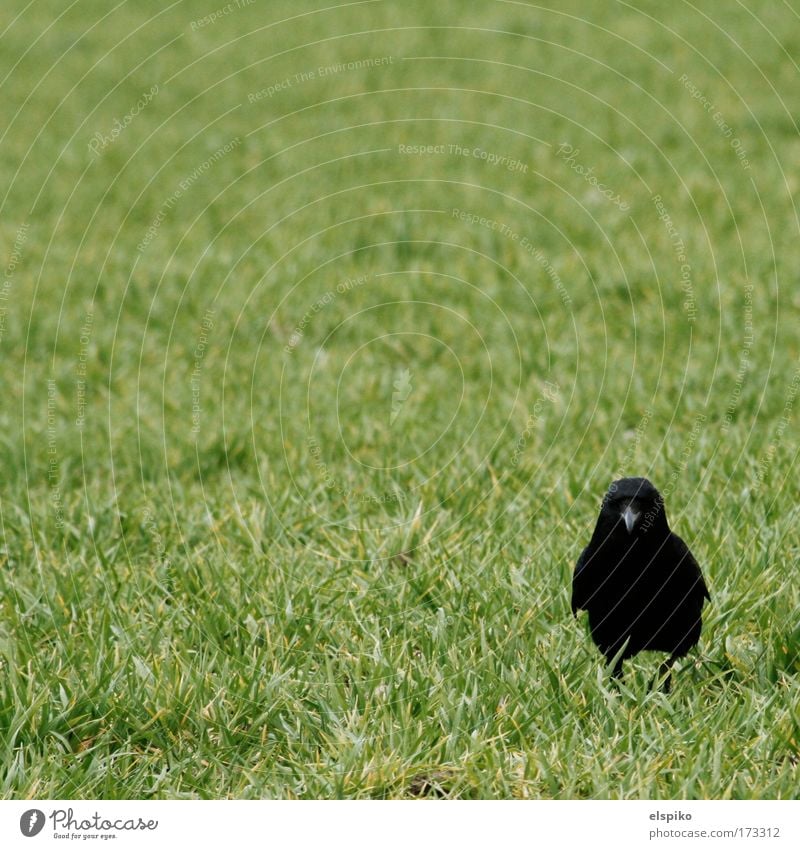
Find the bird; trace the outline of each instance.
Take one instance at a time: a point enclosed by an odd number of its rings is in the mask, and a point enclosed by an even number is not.
[[[698,643],[702,628],[702,609],[710,594],[697,561],[684,541],[670,529],[662,496],[653,484],[645,477],[628,477],[613,481],[605,495],[591,540],[581,553],[573,573],[571,607],[574,618],[582,610],[587,610],[591,637],[609,665],[613,662],[612,677],[619,680],[623,673],[623,661],[643,651],[667,652],[668,657],[661,665],[657,679],[663,678],[663,691],[670,692],[672,666]]]

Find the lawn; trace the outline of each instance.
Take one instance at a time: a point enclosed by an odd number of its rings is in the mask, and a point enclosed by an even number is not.
[[[4,0],[0,14],[0,469],[0,794],[7,798],[402,798],[788,798],[800,785],[800,497],[796,438],[800,406],[800,218],[795,204],[800,188],[800,12],[793,3],[458,2],[205,0],[194,3]],[[611,682],[581,618],[570,616],[570,575],[610,481],[624,474],[648,476],[664,494],[671,523],[696,553],[712,592],[699,649],[679,665],[670,696],[648,689],[660,656],[640,655],[619,688]]]

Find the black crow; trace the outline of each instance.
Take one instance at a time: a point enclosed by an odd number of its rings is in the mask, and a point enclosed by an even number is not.
[[[670,655],[662,665],[660,675],[666,675],[664,689],[669,690],[671,665],[698,643],[702,626],[701,613],[704,603],[710,596],[699,566],[684,541],[669,529],[662,496],[647,478],[634,477],[614,481],[605,496],[591,541],[583,551],[574,570],[572,590],[572,613],[576,616],[579,609],[587,610],[592,639],[609,663],[617,658],[612,674],[620,678],[624,660],[645,650],[666,651]]]

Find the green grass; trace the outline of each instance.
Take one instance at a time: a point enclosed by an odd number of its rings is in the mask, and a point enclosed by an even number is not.
[[[5,797],[337,797],[782,798],[796,796],[800,750],[800,645],[798,421],[798,156],[800,17],[791,4],[557,3],[368,2],[345,5],[257,1],[204,26],[191,23],[225,5],[84,0],[65,6],[6,0],[0,12],[0,353],[0,534],[0,793]],[[610,685],[582,620],[569,616],[570,573],[610,480],[620,474],[646,474],[664,491],[671,520],[703,566],[713,596],[698,652],[681,665],[670,697],[647,689],[659,658],[640,655],[619,690]],[[407,154],[399,146],[444,145],[445,153]],[[511,169],[471,154],[476,149],[512,160]]]

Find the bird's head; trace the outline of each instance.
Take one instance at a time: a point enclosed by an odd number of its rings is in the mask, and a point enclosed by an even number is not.
[[[612,483],[603,500],[601,511],[602,522],[606,529],[613,530],[633,538],[639,537],[651,529],[668,530],[663,498],[653,484],[645,478],[639,477],[618,479]]]

